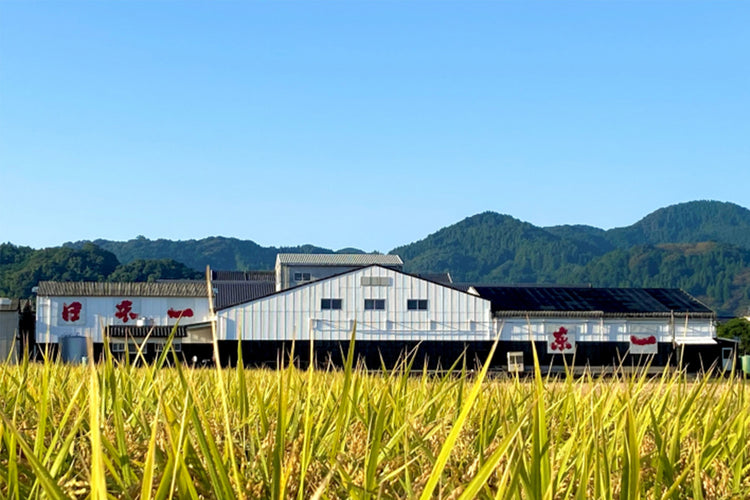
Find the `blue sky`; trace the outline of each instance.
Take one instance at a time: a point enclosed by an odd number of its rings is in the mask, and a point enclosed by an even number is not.
[[[80,239],[199,238],[215,235],[251,239],[263,245],[313,244],[335,249],[349,247],[383,251],[414,241],[477,212],[493,210],[539,225],[584,224],[607,228],[629,225],[659,207],[700,198],[750,204],[750,2],[729,1],[547,1],[314,1],[250,2],[120,1],[0,1],[0,240],[38,248]]]

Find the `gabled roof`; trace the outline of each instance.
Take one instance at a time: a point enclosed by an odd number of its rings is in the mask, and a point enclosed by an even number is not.
[[[605,316],[657,316],[684,315],[714,317],[714,312],[692,296],[679,289],[641,288],[604,288],[532,286],[517,287],[513,286],[474,286],[470,288],[478,295],[492,302],[492,312],[499,316],[515,316],[527,314],[552,313],[569,315],[579,313],[593,314]]]
[[[63,282],[43,281],[38,284],[37,296],[103,296],[126,297],[207,297],[207,287],[205,282],[195,281],[177,281],[157,282]]]
[[[463,293],[469,293],[465,290],[458,290],[447,284],[432,280],[413,274],[405,272],[399,269],[395,269],[391,267],[374,264],[367,266],[362,266],[356,269],[347,270],[316,280],[303,283],[271,293],[253,298],[242,302],[223,307],[216,307],[217,310],[224,309],[271,296],[287,293],[294,290],[306,287],[315,286],[320,284],[340,277],[349,274],[361,271],[365,269],[374,268],[380,268],[417,279],[435,284],[447,289]],[[476,297],[476,294],[469,294],[472,295]]]
[[[281,253],[277,255],[277,264],[290,265],[342,266],[358,266],[362,267],[371,265],[392,266],[403,266],[403,262],[398,255],[366,254],[303,254]]]

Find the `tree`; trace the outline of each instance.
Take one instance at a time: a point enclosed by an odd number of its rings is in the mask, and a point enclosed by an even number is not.
[[[740,344],[739,348],[741,354],[750,354],[750,321],[744,318],[735,318],[719,325],[717,333],[718,336],[724,338],[735,338],[740,340]]]

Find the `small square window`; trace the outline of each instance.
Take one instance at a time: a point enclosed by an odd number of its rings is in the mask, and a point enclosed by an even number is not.
[[[342,310],[342,299],[321,299],[321,310]]]
[[[299,282],[311,281],[311,275],[308,271],[308,273],[299,272],[295,272],[294,275],[294,281]]]
[[[425,299],[407,299],[407,310],[428,310],[428,301]]]
[[[365,299],[365,310],[385,310],[385,299]]]

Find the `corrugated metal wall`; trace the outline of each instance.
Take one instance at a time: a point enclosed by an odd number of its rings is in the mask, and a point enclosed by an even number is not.
[[[219,340],[308,340],[311,335],[318,340],[348,340],[355,320],[357,324],[357,338],[363,340],[488,340],[492,337],[492,324],[489,301],[463,292],[382,267],[371,267],[353,271],[343,275],[326,279],[218,312]],[[388,277],[388,286],[362,286],[362,279],[366,276]],[[321,299],[342,299],[342,310],[321,310]],[[385,310],[365,310],[365,299],[385,299]],[[408,299],[428,300],[427,310],[407,310]]]

